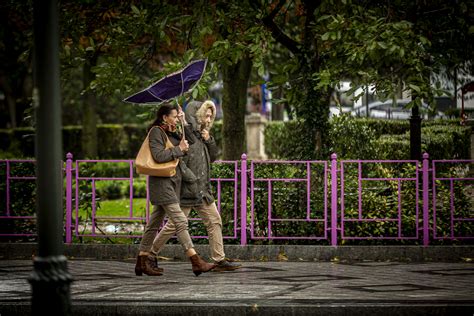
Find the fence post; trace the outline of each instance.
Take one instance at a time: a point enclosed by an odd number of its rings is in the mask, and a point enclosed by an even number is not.
[[[429,158],[428,152],[423,154],[422,177],[423,199],[423,244],[425,247],[429,245],[429,172],[428,168],[429,164],[428,158]]]
[[[331,156],[331,245],[335,247],[337,244],[337,226],[338,222],[337,209],[338,193],[337,186],[338,182],[337,169],[337,156],[334,152]]]
[[[241,198],[241,224],[240,222],[241,230],[241,246],[245,246],[247,243],[247,156],[244,152],[241,157],[241,190],[240,194]]]
[[[66,158],[66,214],[66,243],[69,244],[72,242],[72,160],[73,156],[71,153],[67,153]]]

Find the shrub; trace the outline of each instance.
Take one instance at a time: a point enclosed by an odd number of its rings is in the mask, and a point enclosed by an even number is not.
[[[134,179],[133,186],[133,197],[136,198],[146,198],[146,188],[147,190],[146,184],[146,180],[144,179],[139,179],[141,180]],[[122,193],[124,197],[125,198],[129,198],[130,194],[130,186],[128,182],[126,184],[122,186]]]
[[[333,118],[330,123],[329,142],[331,152],[337,153],[339,159],[409,159],[410,155],[409,126],[409,121],[365,119],[358,119],[345,115]],[[427,120],[422,126],[422,152],[429,152],[431,159],[453,159],[457,158],[468,159],[470,155],[470,143],[471,127],[460,126],[458,121],[452,120]],[[298,133],[300,124],[296,121],[289,122],[270,122],[265,129],[265,148],[269,158],[280,159],[299,159],[303,156],[302,147],[298,145],[300,135]]]
[[[129,124],[128,125],[108,124],[98,124],[98,140],[99,138],[98,158],[102,159],[133,158],[135,157],[146,135],[146,126]],[[3,151],[10,153],[14,153],[14,157],[34,157],[35,152],[34,145],[34,128],[17,128],[8,130],[0,130],[0,152]],[[84,155],[81,148],[82,126],[64,126],[62,135],[63,141],[63,157],[69,152],[73,154],[74,159],[84,159]]]
[[[304,127],[300,121],[294,120],[295,121],[283,122],[278,121],[276,122],[270,122],[266,127],[264,131],[265,141],[265,150],[268,158],[275,159],[279,159],[292,160],[301,159],[304,148],[302,143],[300,129]]]
[[[470,143],[471,127],[439,125],[441,126],[432,125],[432,126],[423,127],[421,136],[422,146],[422,152],[426,152],[430,154],[430,159],[470,159]],[[374,143],[378,148],[378,159],[410,159],[410,136],[408,132],[402,135],[383,135]]]
[[[346,113],[344,113],[339,116],[333,117],[331,124],[331,128],[329,132],[330,150],[333,153],[337,153],[339,159],[373,159],[377,153],[377,149],[375,145],[375,132],[369,125],[363,124]]]

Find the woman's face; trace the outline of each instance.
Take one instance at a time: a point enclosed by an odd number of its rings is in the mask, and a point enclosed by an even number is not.
[[[202,125],[201,128],[209,130],[210,128],[210,124],[212,120],[213,113],[211,109],[207,109],[207,110],[203,119]]]
[[[164,115],[163,117],[163,121],[169,125],[174,126],[176,126],[178,122],[178,114],[177,110],[173,109],[168,115]]]

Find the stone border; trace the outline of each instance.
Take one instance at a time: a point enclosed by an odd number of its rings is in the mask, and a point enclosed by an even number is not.
[[[226,257],[247,261],[366,261],[437,262],[454,262],[474,260],[474,246],[469,245],[449,246],[430,246],[426,247],[418,246],[340,246],[336,247],[326,246],[298,245],[249,245],[245,246],[233,245],[225,245]],[[134,259],[138,252],[138,245],[94,244],[72,244],[64,246],[64,254],[70,259],[121,260]],[[0,260],[29,259],[37,254],[37,243],[0,243]],[[165,247],[160,256],[174,260],[186,260],[184,253],[180,245],[172,244]],[[208,245],[196,245],[196,249],[204,258],[209,256]]]

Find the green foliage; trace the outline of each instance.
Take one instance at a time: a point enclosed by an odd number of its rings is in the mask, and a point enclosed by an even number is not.
[[[276,121],[268,124],[264,130],[265,142],[265,149],[269,158],[294,160],[301,159],[301,151],[304,150],[304,140],[298,130],[302,127],[302,122],[294,120],[296,121],[282,122]]]
[[[428,127],[422,128],[422,150],[424,144],[426,147],[425,151],[429,153],[431,159],[470,159],[471,127],[455,126],[438,126],[434,125]]]
[[[430,159],[470,159],[470,147],[471,127],[442,125],[429,125],[422,128],[422,152],[426,152],[430,154]],[[409,159],[410,153],[410,140],[409,131],[401,135],[383,135],[375,142],[377,147],[379,147],[377,157],[380,159]]]
[[[113,200],[125,198],[130,198],[130,181],[109,180],[104,181],[96,181],[96,190],[97,196],[101,198],[101,200]],[[133,187],[133,198],[146,198],[146,180],[141,178],[137,179],[134,179],[132,187]]]
[[[397,159],[401,160],[410,159],[410,145],[409,138],[403,135],[383,135],[375,142],[378,148],[378,152],[377,159]]]
[[[219,149],[218,155],[219,159],[221,157],[222,141],[222,128],[223,124],[222,120],[220,120],[214,122],[212,129],[210,133],[213,137],[216,142],[217,146]]]
[[[409,159],[410,154],[409,131],[409,123],[405,121],[368,119],[358,119],[345,115],[333,118],[330,124],[329,135],[331,152],[335,152],[340,159]],[[471,127],[459,126],[458,121],[452,120],[423,121],[422,134],[422,152],[429,152],[431,159],[470,159],[470,143]],[[265,147],[269,158],[297,160],[305,155],[298,143],[304,142],[297,121],[288,122],[270,122],[265,128]]]
[[[110,124],[98,125],[99,153],[99,158],[104,159],[115,159],[119,158],[128,159],[134,159],[146,135],[146,126],[130,124],[126,125]],[[0,152],[4,151],[17,158],[22,157],[34,157],[34,130],[31,128],[20,128],[8,130],[0,130],[0,138],[5,139],[0,146]],[[83,159],[84,155],[81,146],[82,128],[79,126],[63,126],[63,157],[69,152],[73,154],[75,159]]]
[[[375,157],[377,151],[375,145],[375,132],[368,126],[364,124],[361,124],[347,113],[344,113],[339,116],[336,116],[332,119],[329,132],[329,141],[331,145],[331,152],[337,154],[339,159],[363,159],[360,157]]]

